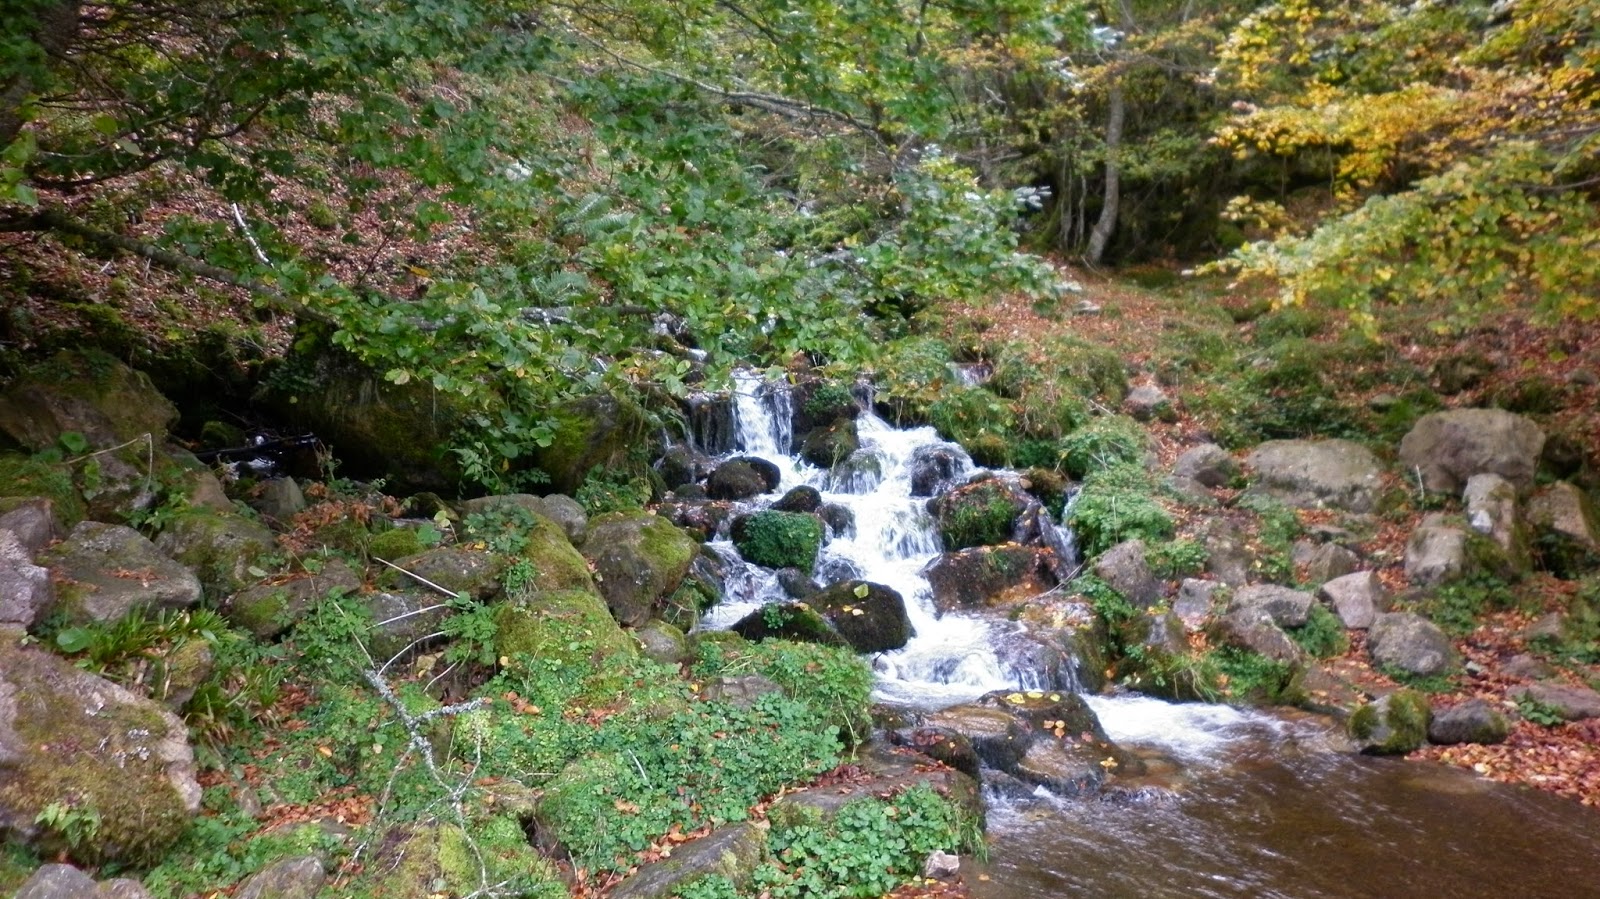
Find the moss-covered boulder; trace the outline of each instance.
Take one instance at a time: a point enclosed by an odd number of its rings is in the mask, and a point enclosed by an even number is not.
[[[756,868],[767,858],[765,830],[748,823],[720,828],[703,837],[675,846],[671,856],[643,866],[621,883],[610,895],[614,899],[668,899],[693,882],[708,877],[721,877],[737,888],[749,886]]]
[[[84,864],[123,863],[138,866],[153,863],[182,835],[200,807],[201,789],[195,778],[195,764],[182,721],[162,707],[33,646],[22,644],[19,631],[0,636],[0,817],[0,837],[20,843],[47,857],[61,852]]]
[[[752,642],[776,639],[841,647],[848,647],[849,643],[820,612],[804,602],[789,603],[768,603],[733,624],[729,630]]]
[[[532,565],[534,573],[530,586],[537,591],[554,591],[581,590],[597,594],[598,589],[589,568],[589,563],[574,546],[569,537],[570,530],[558,522],[543,515],[537,515],[523,533],[525,544],[519,555]],[[589,524],[585,518],[581,531],[586,532]]]
[[[164,441],[169,426],[178,418],[175,406],[157,391],[145,375],[104,354],[65,351],[29,371],[0,396],[0,445],[35,452],[57,446],[65,433],[81,434],[90,449],[103,449],[149,434],[156,447]]]
[[[828,425],[811,429],[803,438],[800,454],[807,461],[821,468],[828,468],[849,457],[861,447],[856,422],[852,419],[845,418],[836,420]]]
[[[648,413],[630,398],[598,394],[571,401],[551,411],[555,432],[553,443],[533,453],[531,462],[549,476],[554,492],[575,495],[591,470],[626,471],[637,476],[648,469],[648,460],[658,455],[651,450],[656,430]]]
[[[903,598],[897,591],[883,585],[860,580],[852,580],[834,584],[807,598],[807,603],[821,614],[855,651],[861,653],[876,653],[902,648],[914,633]]]
[[[942,542],[948,552],[977,546],[1002,544],[1011,540],[1019,520],[1027,509],[1036,502],[1018,487],[998,478],[991,478],[951,491],[930,501],[929,508],[935,518]]]
[[[268,529],[256,522],[237,514],[203,509],[189,509],[178,514],[164,527],[156,539],[156,546],[172,558],[196,573],[207,596],[217,602],[257,581],[250,571],[264,557],[276,552],[275,538]]]
[[[684,632],[673,624],[654,618],[633,631],[634,638],[638,641],[642,655],[654,661],[666,665],[677,666],[689,658],[688,640]]]
[[[449,591],[481,601],[489,600],[501,591],[500,577],[506,566],[506,559],[494,553],[458,546],[434,547],[419,554],[392,560],[393,564],[405,571],[387,569],[379,578],[379,587],[397,589],[413,586],[417,582],[411,575],[424,579]]]
[[[556,523],[574,546],[581,545],[586,537],[588,528],[588,516],[583,507],[569,496],[558,494],[539,496],[524,494],[501,494],[470,499],[460,502],[457,508],[461,517],[476,515],[491,515],[509,508],[521,509]]]
[[[387,899],[430,899],[443,895],[466,895],[496,884],[514,885],[518,896],[565,896],[555,866],[529,845],[519,820],[507,814],[467,819],[471,839],[458,823],[440,819],[396,825],[373,838],[371,861],[352,882],[338,890],[340,896],[383,897]]]
[[[931,586],[933,604],[942,613],[957,609],[1005,607],[1024,602],[1056,585],[1051,562],[1052,556],[1047,549],[1011,544],[997,547],[986,546],[945,553],[933,560],[923,572]]]
[[[354,594],[360,590],[363,580],[349,565],[337,558],[326,561],[315,571],[305,570],[287,580],[277,577],[249,586],[230,597],[222,604],[221,611],[231,623],[261,639],[270,639],[286,632],[309,609],[324,598]]]
[[[57,607],[69,623],[115,622],[136,609],[153,611],[191,607],[201,600],[202,583],[192,570],[164,555],[157,546],[136,531],[125,526],[86,521],[76,525],[66,540],[38,555],[38,564],[51,570],[56,591]]]
[[[366,633],[366,646],[369,653],[380,666],[393,657],[414,654],[446,642],[441,627],[450,614],[443,597],[434,590],[419,586],[405,589],[376,591],[359,595],[358,600],[374,622]]]
[[[766,510],[734,519],[731,529],[732,541],[743,557],[751,563],[774,569],[796,568],[809,573],[813,570],[824,532],[821,519],[813,514]]]
[[[601,594],[617,620],[627,626],[636,626],[649,619],[681,584],[697,552],[698,544],[691,536],[665,519],[645,512],[618,512],[603,516],[591,522],[589,538],[585,541],[584,556],[593,566]]]
[[[1426,741],[1430,721],[1431,711],[1425,696],[1415,690],[1401,689],[1387,695],[1372,703],[1357,709],[1348,722],[1348,730],[1362,753],[1392,755],[1405,754],[1420,748]]]
[[[523,665],[559,666],[572,676],[568,679],[586,700],[614,701],[624,684],[626,663],[640,656],[635,641],[618,624],[598,597],[587,591],[572,590],[538,593],[519,605],[503,604],[495,610],[496,635],[495,647],[508,667],[514,670]]]

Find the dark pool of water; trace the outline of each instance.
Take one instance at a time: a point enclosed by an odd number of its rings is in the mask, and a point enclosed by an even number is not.
[[[1194,899],[1200,897],[1335,899],[1590,897],[1600,898],[1600,813],[1549,794],[1495,784],[1464,771],[1430,764],[1298,750],[1274,744],[1243,748],[1206,770],[1191,770],[1168,796],[1146,801],[1041,802],[993,809],[990,816],[991,856],[987,863],[970,865],[966,878],[978,899],[1023,899],[1027,897],[1091,897],[1095,899]]]

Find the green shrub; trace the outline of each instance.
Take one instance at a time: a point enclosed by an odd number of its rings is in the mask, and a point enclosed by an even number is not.
[[[1148,473],[1139,465],[1120,464],[1096,471],[1086,478],[1076,498],[1070,505],[1068,524],[1072,526],[1085,553],[1092,557],[1127,539],[1141,539],[1148,545],[1154,545],[1170,538],[1176,529],[1172,518],[1152,497],[1155,486]]]
[[[1004,439],[1012,434],[1015,423],[1015,414],[1009,402],[982,388],[974,387],[957,387],[944,390],[928,407],[928,420],[943,436],[964,446],[984,436],[996,436]]]
[[[1208,553],[1204,545],[1196,541],[1187,539],[1178,539],[1171,541],[1146,545],[1146,560],[1152,571],[1157,577],[1168,580],[1195,576],[1202,572],[1208,560]]]
[[[764,510],[736,520],[733,530],[733,541],[741,554],[747,561],[770,568],[798,568],[808,572],[812,569],[823,538],[823,527],[820,519],[812,514]]]
[[[989,480],[947,495],[940,500],[939,525],[941,539],[947,551],[1004,543],[1010,538],[1019,508],[1012,496],[999,481]]]
[[[1114,415],[1096,418],[1087,425],[1063,438],[1061,445],[1066,471],[1075,478],[1083,479],[1096,470],[1113,466],[1142,464],[1149,442],[1149,435],[1139,423],[1125,416]]]
[[[831,726],[836,727],[841,737],[853,744],[870,732],[868,711],[873,675],[864,661],[846,648],[778,640],[768,640],[753,644],[729,635],[720,639],[698,639],[693,674],[702,679],[745,673],[757,673],[779,684],[789,696],[803,703]]]
[[[1213,651],[1212,656],[1221,675],[1224,694],[1232,701],[1254,705],[1293,705],[1305,699],[1300,672],[1290,663],[1270,659],[1249,650],[1229,646]]]
[[[1319,603],[1313,603],[1307,622],[1303,626],[1286,629],[1291,639],[1309,654],[1318,658],[1329,658],[1343,654],[1349,647],[1349,642],[1343,622],[1330,610]]]

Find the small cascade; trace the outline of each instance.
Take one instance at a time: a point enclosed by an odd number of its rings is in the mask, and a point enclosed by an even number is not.
[[[946,484],[962,484],[971,473],[971,461],[960,447],[942,440],[932,427],[896,429],[869,410],[856,421],[861,448],[835,472],[818,469],[789,454],[793,439],[791,391],[765,383],[754,372],[736,375],[734,409],[737,451],[773,462],[783,475],[778,490],[757,506],[794,487],[806,484],[820,490],[824,502],[845,507],[855,525],[824,546],[815,571],[823,585],[854,576],[893,588],[904,598],[916,634],[905,648],[875,656],[878,699],[927,709],[967,701],[994,690],[1062,688],[1025,660],[1027,653],[1010,653],[1007,659],[998,650],[1019,626],[951,613],[941,617],[932,606],[928,582],[921,572],[942,550],[925,491],[914,490],[913,480],[918,461],[933,451],[948,467],[938,479]],[[765,603],[787,599],[771,573],[743,564],[726,540],[713,544],[739,575],[730,577],[724,600],[706,616],[704,627],[727,627]]]
[[[703,393],[689,397],[687,404],[689,408],[688,420],[690,441],[693,448],[708,456],[722,456],[735,450],[737,438],[733,402],[729,397],[717,394]]]

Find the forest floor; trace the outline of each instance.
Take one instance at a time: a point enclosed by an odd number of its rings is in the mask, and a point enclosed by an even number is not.
[[[943,309],[944,334],[952,343],[1029,342],[1041,348],[1065,330],[1081,340],[1114,348],[1127,362],[1133,384],[1156,384],[1171,398],[1176,418],[1149,423],[1162,465],[1168,465],[1187,448],[1213,440],[1230,425],[1224,409],[1209,396],[1245,374],[1256,360],[1271,355],[1273,339],[1261,336],[1268,303],[1258,297],[1230,293],[1218,284],[1189,284],[1158,270],[1153,290],[1137,286],[1125,275],[1102,277],[1072,271],[1084,291],[1074,302],[1093,309],[1086,315],[1043,310],[1021,297]],[[1322,343],[1323,384],[1334,385],[1334,407],[1360,409],[1380,395],[1411,389],[1417,373],[1436,376],[1461,359],[1485,362],[1492,373],[1441,399],[1445,407],[1502,405],[1511,386],[1536,385],[1551,396],[1539,399],[1537,421],[1587,452],[1586,471],[1595,470],[1600,427],[1600,323],[1571,321],[1541,327],[1514,309],[1469,328],[1442,327],[1449,313],[1421,308],[1395,307],[1379,310],[1375,333],[1357,336],[1357,342],[1382,344],[1382,353],[1360,352],[1342,360],[1339,348],[1353,333],[1340,313],[1323,311],[1311,341]],[[1435,711],[1478,697],[1505,712],[1513,725],[1507,741],[1493,745],[1425,746],[1408,757],[1468,768],[1496,781],[1526,785],[1600,808],[1600,720],[1540,724],[1524,715],[1513,698],[1531,679],[1507,671],[1507,664],[1535,651],[1527,628],[1548,613],[1565,610],[1581,584],[1534,571],[1478,613],[1474,627],[1453,641],[1467,663],[1463,674],[1426,686]],[[1403,566],[1406,539],[1433,504],[1414,502],[1383,511],[1358,550],[1395,597],[1409,589]],[[1332,677],[1372,698],[1402,686],[1370,664],[1362,632],[1353,632],[1348,651],[1320,665]],[[1174,375],[1173,359],[1188,350],[1182,344],[1198,327],[1235,348],[1217,371]],[[1561,680],[1600,685],[1600,657],[1544,658]],[[1363,440],[1384,460],[1393,461],[1399,437],[1392,433]],[[1208,514],[1167,502],[1181,534]],[[1302,524],[1325,523],[1328,513],[1300,510]],[[1224,511],[1236,495],[1220,492]],[[1394,477],[1391,488],[1415,490]]]

